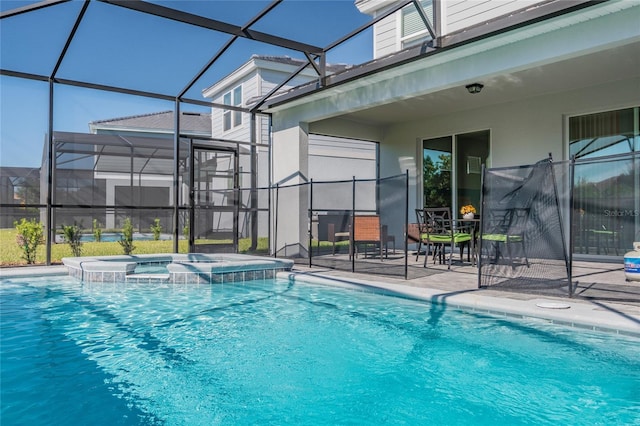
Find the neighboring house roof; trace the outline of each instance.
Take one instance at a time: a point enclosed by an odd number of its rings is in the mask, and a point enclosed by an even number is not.
[[[89,122],[90,132],[95,133],[99,130],[123,130],[143,132],[163,133],[163,131],[173,134],[174,126],[174,111],[164,111],[147,114],[130,116],[100,120]],[[181,112],[180,129],[180,133],[186,133],[211,136],[211,113],[187,112]]]

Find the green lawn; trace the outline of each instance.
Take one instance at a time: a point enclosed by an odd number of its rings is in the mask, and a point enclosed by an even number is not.
[[[26,261],[22,257],[22,252],[16,243],[16,229],[0,229],[0,266],[9,266],[26,265]],[[123,254],[122,248],[118,242],[84,242],[82,246],[82,256],[114,255]],[[132,254],[173,253],[173,241],[167,241],[134,241],[135,248]],[[68,244],[53,244],[51,252],[51,262],[58,265],[64,257],[72,257],[72,253]],[[256,253],[268,254],[268,238],[259,238]],[[46,259],[45,245],[38,246],[36,264],[44,264]],[[240,239],[239,244],[239,252],[244,254],[248,251],[250,243],[249,239]],[[188,242],[184,240],[179,240],[179,252],[185,254],[188,250]],[[202,240],[197,243],[231,243],[231,241],[222,241]]]

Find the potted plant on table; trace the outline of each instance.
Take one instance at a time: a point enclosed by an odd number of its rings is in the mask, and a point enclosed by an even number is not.
[[[470,205],[465,205],[461,207],[460,212],[461,213],[463,218],[466,219],[473,219],[475,215],[476,211],[475,207],[473,205],[469,204]]]

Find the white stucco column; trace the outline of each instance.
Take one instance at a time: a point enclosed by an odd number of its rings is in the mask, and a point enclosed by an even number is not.
[[[308,127],[307,123],[287,124],[282,121],[278,123],[274,120],[273,127],[272,154],[273,161],[272,166],[273,184],[278,184],[280,188],[276,199],[274,194],[274,207],[271,214],[278,213],[276,218],[277,222],[273,229],[273,234],[271,239],[272,247],[281,256],[307,256],[308,246],[308,185],[292,186],[298,184],[308,182]]]

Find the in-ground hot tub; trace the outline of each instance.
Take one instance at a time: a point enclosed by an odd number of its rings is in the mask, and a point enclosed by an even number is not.
[[[70,275],[83,281],[92,283],[127,282],[144,282],[189,283],[222,283],[274,278],[278,272],[291,270],[293,264],[292,260],[237,254],[150,254],[148,255],[128,255],[62,258],[62,260]]]

